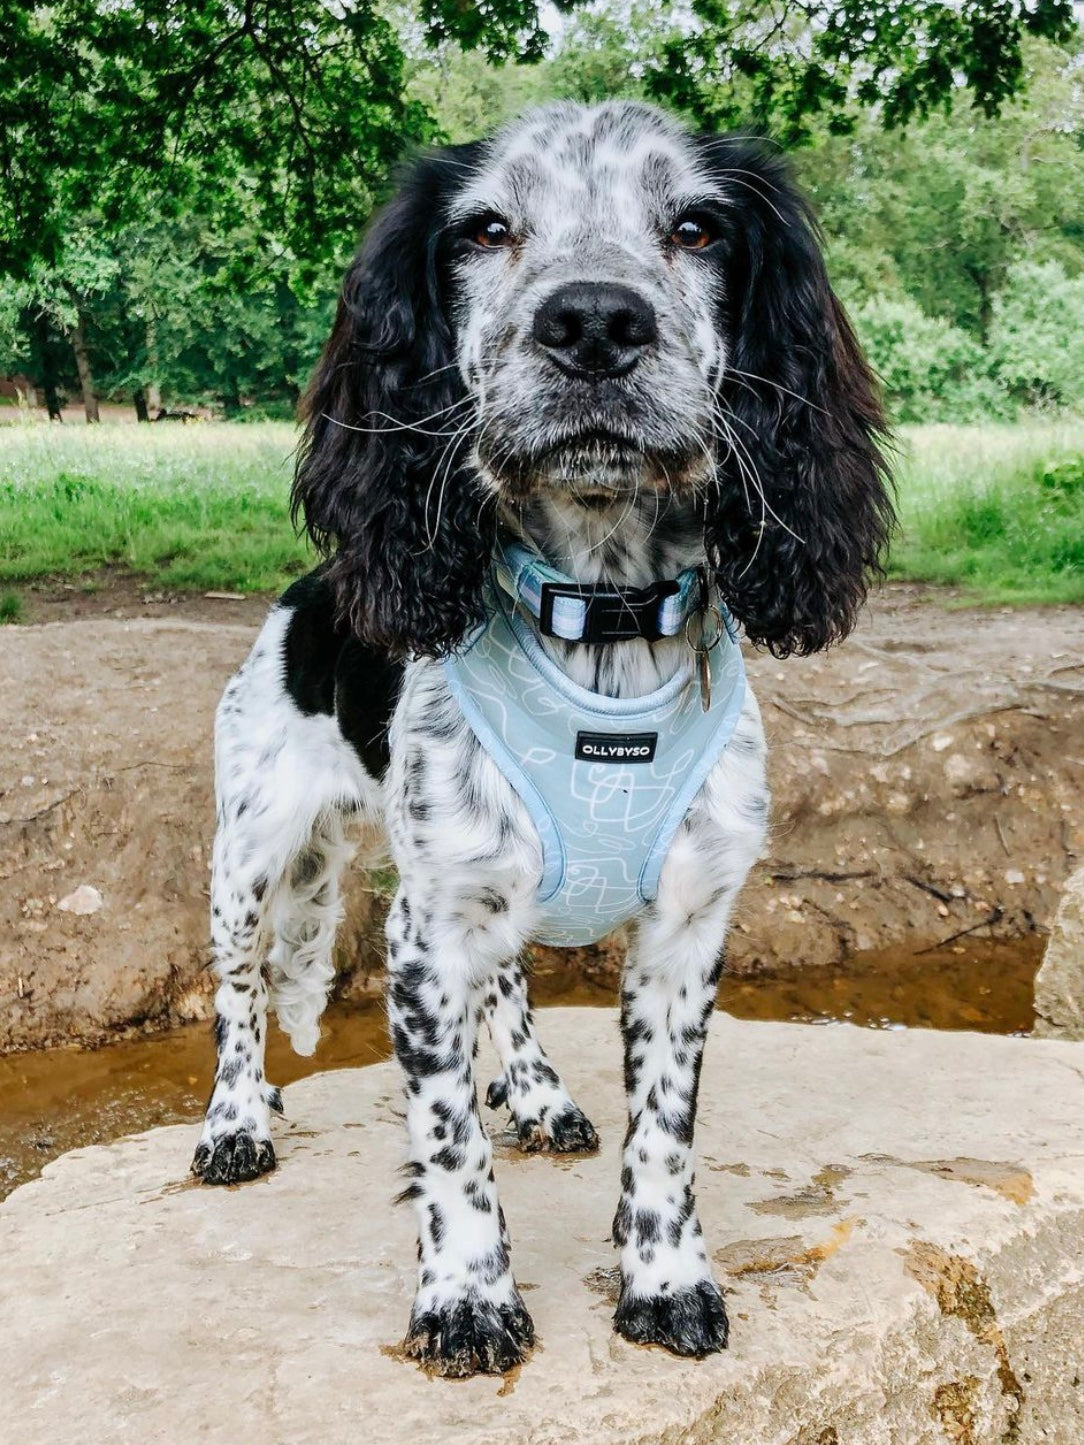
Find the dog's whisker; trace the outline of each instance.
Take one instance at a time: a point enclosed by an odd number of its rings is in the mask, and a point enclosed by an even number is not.
[[[769,386],[783,394],[790,396],[825,416],[831,416],[827,410],[808,398],[771,379],[727,365],[724,372],[724,381],[727,374],[762,383]]]

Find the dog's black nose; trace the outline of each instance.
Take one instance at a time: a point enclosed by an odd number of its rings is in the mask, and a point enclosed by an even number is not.
[[[623,375],[633,368],[645,348],[657,339],[656,317],[652,305],[634,289],[618,283],[570,282],[551,293],[538,308],[533,321],[533,337],[567,374],[596,380]]]

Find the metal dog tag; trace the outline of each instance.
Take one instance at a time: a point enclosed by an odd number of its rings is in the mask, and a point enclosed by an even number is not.
[[[720,642],[725,630],[721,611],[716,605],[708,603],[696,617],[700,627],[699,641],[694,643],[690,634],[690,625],[695,620],[692,616],[686,621],[685,636],[697,659],[697,669],[702,709],[705,713],[710,710],[712,694],[709,654]],[[714,615],[715,633],[708,639],[706,635],[706,624],[708,617]]]
[[[711,700],[711,677],[709,661],[709,649],[699,648],[696,651],[702,709],[705,713],[710,710]]]

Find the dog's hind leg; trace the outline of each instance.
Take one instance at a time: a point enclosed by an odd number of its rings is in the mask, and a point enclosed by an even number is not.
[[[489,1085],[485,1103],[493,1109],[508,1105],[521,1149],[527,1152],[595,1152],[599,1146],[598,1136],[590,1121],[576,1104],[542,1048],[536,1034],[523,971],[516,961],[498,971],[487,986],[483,1003],[487,1023],[502,1066],[502,1074]]]
[[[290,616],[286,608],[274,609],[248,660],[227,687],[216,717],[216,788],[218,811],[212,870],[212,961],[219,983],[215,998],[217,1058],[214,1083],[192,1169],[207,1183],[232,1183],[254,1178],[276,1166],[269,1116],[281,1106],[278,1092],[264,1077],[269,971],[287,1030],[304,1052],[312,1052],[331,975],[330,953],[338,916],[337,873],[349,850],[343,839],[342,818],[351,813],[376,813],[379,789],[328,714],[304,714],[287,693],[283,681],[283,640]]]
[[[248,853],[221,823],[216,835],[212,879],[212,934],[213,964],[219,983],[215,998],[216,1065],[214,1083],[191,1169],[207,1183],[228,1184],[255,1178],[276,1166],[269,1119],[272,1109],[281,1112],[280,1094],[264,1077],[267,1001],[263,962],[269,938],[268,900],[277,888],[286,861],[272,856],[254,857],[244,866],[240,860]]]

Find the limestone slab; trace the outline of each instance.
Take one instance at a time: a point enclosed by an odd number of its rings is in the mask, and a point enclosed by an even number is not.
[[[432,1380],[397,1356],[414,1282],[411,1212],[393,1206],[403,1152],[399,1077],[392,1065],[323,1074],[288,1088],[277,1173],[252,1184],[219,1191],[187,1182],[196,1128],[171,1127],[65,1156],[0,1206],[0,1439],[21,1445],[61,1441],[235,1441],[437,1445],[651,1445],[724,1441],[729,1445],[1033,1445],[1080,1445],[1084,1420],[1084,1050],[1059,1041],[749,1023],[716,1017],[704,1070],[698,1139],[700,1212],[732,1318],[731,1349],[700,1363],[624,1343],[610,1331],[613,1253],[607,1237],[616,1197],[623,1108],[618,1025],[609,1010],[547,1010],[541,1028],[552,1055],[604,1137],[598,1158],[554,1160],[497,1147],[498,1181],[511,1232],[515,1270],[541,1339],[533,1358],[509,1379]]]

